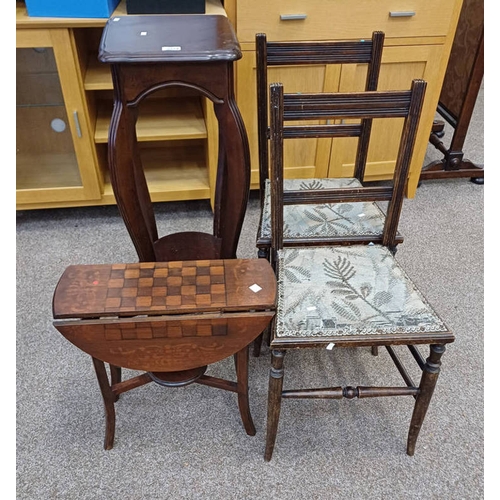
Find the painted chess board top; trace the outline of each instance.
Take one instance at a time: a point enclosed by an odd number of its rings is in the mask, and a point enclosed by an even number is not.
[[[214,260],[88,265],[74,265],[67,268],[60,279],[54,294],[53,305],[53,315],[54,319],[108,317],[119,316],[181,314],[194,312],[239,311],[274,309],[276,296],[276,282],[272,268],[265,259],[233,259],[229,260]]]

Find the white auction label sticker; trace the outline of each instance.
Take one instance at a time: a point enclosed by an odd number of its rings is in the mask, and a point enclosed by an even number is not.
[[[254,293],[260,292],[259,291],[263,289],[257,284],[254,284],[249,287]]]
[[[182,51],[181,46],[162,46],[162,51]]]

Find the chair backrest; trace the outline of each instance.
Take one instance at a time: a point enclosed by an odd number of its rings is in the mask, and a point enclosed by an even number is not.
[[[285,94],[282,83],[271,84],[270,104],[271,108],[270,142],[271,150],[271,200],[272,258],[275,262],[276,252],[283,247],[283,205],[354,202],[365,201],[383,201],[388,203],[384,228],[381,243],[391,248],[395,246],[397,230],[404,197],[404,190],[408,175],[427,83],[422,80],[413,80],[410,90],[396,91],[373,91],[353,93]],[[405,118],[394,172],[392,186],[370,186],[319,190],[283,191],[283,142],[284,138],[337,137],[361,137],[364,119]],[[345,124],[308,125],[307,121],[322,120],[360,119],[361,123]],[[302,121],[306,123],[302,125],[284,125],[284,122],[295,122]]]
[[[376,90],[377,88],[385,36],[383,32],[377,31],[372,34],[371,40],[324,42],[272,42],[268,41],[265,33],[256,34],[257,107],[258,119],[259,169],[259,177],[261,197],[263,197],[265,182],[269,175],[269,152],[268,145],[269,133],[268,110],[268,67],[272,66],[324,64],[367,64],[368,68],[365,86],[365,90]],[[371,120],[367,119],[363,123],[362,137],[358,144],[358,150],[354,175],[361,181],[363,180],[371,126]]]

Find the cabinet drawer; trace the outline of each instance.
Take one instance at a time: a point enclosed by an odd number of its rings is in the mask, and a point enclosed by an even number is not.
[[[456,0],[357,0],[295,0],[244,0],[237,3],[237,29],[238,37],[241,42],[254,42],[256,32],[265,32],[270,40],[308,40],[362,38],[369,37],[374,30],[381,30],[389,37],[438,36],[447,34],[456,4]]]

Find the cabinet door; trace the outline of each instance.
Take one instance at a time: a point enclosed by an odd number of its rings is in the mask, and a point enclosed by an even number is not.
[[[70,201],[100,199],[100,188],[96,172],[95,151],[88,126],[88,121],[83,100],[80,76],[76,62],[72,33],[69,29],[17,30],[16,69],[16,175],[17,203],[20,208],[35,208],[60,204]]]
[[[238,61],[237,72],[237,101],[246,127],[250,145],[252,175],[251,180],[252,188],[258,187],[258,146],[257,123],[256,72],[256,60],[254,51],[244,51],[242,60]],[[285,92],[319,92],[336,91],[339,84],[341,67],[337,65],[285,66],[270,67],[268,73],[268,84],[275,82],[283,83]],[[293,178],[327,177],[331,139],[288,139],[285,143],[284,159],[285,165],[285,177]]]
[[[417,45],[415,46],[385,46],[379,84],[379,90],[390,90],[409,89],[414,78],[422,78],[428,82],[424,107],[420,122],[418,136],[411,167],[410,178],[418,177],[423,163],[432,121],[436,107],[436,97],[438,93],[436,73],[441,69],[442,45]],[[370,180],[379,180],[391,178],[395,167],[403,119],[374,119],[365,179]],[[357,140],[352,138],[333,139],[328,173],[328,177],[350,177],[353,173]],[[343,67],[339,91],[363,91],[366,74],[366,66],[347,65]]]

